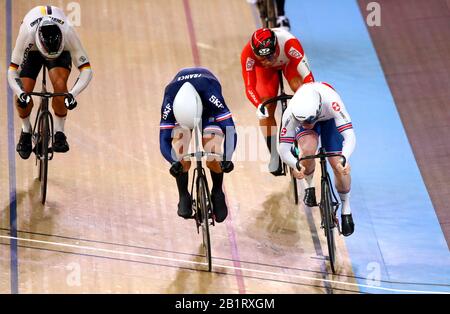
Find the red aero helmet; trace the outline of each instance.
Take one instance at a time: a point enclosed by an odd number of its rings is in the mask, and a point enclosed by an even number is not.
[[[276,52],[276,48],[277,42],[277,38],[274,32],[270,29],[266,28],[262,28],[254,32],[251,39],[251,46],[253,51],[256,55],[261,57],[270,55]]]

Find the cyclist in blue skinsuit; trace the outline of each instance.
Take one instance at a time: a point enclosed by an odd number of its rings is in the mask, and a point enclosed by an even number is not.
[[[205,151],[219,153],[223,152],[223,160],[209,158],[206,163],[210,171],[213,183],[211,195],[216,222],[224,221],[228,212],[224,194],[222,189],[223,173],[230,173],[234,167],[231,159],[236,146],[237,136],[231,113],[226,104],[222,94],[220,81],[207,69],[200,67],[182,69],[166,87],[161,110],[160,133],[160,149],[163,156],[171,165],[170,172],[176,179],[179,194],[178,215],[184,218],[192,217],[192,210],[191,197],[188,190],[188,173],[190,166],[190,161],[181,160],[181,156],[187,153],[193,126],[187,121],[186,117],[194,116],[192,103],[198,102],[202,109],[201,121],[202,143]],[[180,93],[183,97],[175,97]],[[223,149],[221,149],[223,139]]]

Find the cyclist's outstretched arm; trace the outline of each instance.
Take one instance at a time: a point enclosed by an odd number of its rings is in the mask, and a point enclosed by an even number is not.
[[[231,116],[227,119],[221,122],[219,122],[219,125],[222,130],[224,134],[224,156],[227,161],[231,161],[232,157],[233,154],[236,148],[237,142],[237,133],[236,131],[234,122]]]
[[[69,27],[66,38],[66,47],[70,52],[72,58],[72,62],[76,65],[80,72],[79,76],[75,84],[69,92],[71,94],[75,97],[81,93],[88,85],[92,78],[93,74],[89,60],[87,54],[82,45],[78,37],[73,28],[74,27]]]
[[[282,127],[279,142],[278,151],[282,160],[291,168],[296,169],[297,159],[293,155],[291,150],[295,141],[295,133],[296,123],[292,117],[291,109],[288,107],[285,111],[283,115],[282,122]]]
[[[338,96],[335,101],[338,105],[338,111],[333,110],[335,123],[339,132],[343,137],[343,143],[342,154],[346,157],[347,161],[355,149],[356,143],[356,138],[352,123],[351,118],[342,100]]]
[[[206,97],[209,101],[208,100],[208,105],[210,109],[214,114],[215,120],[222,131],[224,135],[224,156],[227,161],[231,161],[234,152],[236,147],[237,141],[237,135],[234,122],[232,116],[231,112],[228,107],[222,94],[222,90],[220,84],[217,82],[213,82],[210,89],[206,93]]]
[[[27,50],[29,51],[33,45],[34,42],[27,30],[25,24],[22,24],[20,28],[19,34],[17,38],[15,47],[12,53],[10,65],[8,71],[8,81],[9,85],[14,92],[18,96],[24,92],[22,87],[22,83],[20,79],[18,71],[20,66],[23,62]]]
[[[255,65],[256,61],[252,55],[251,49],[248,43],[242,52],[241,56],[241,60],[242,74],[244,81],[245,85],[246,95],[250,102],[257,108],[262,101],[256,90],[256,81],[257,83]]]
[[[303,48],[298,39],[293,38],[288,41],[285,46],[285,52],[288,57],[292,63],[296,65],[298,72],[302,78],[302,83],[314,82],[314,77],[309,65],[308,60],[305,53]]]
[[[172,132],[176,125],[176,121],[173,112],[172,101],[169,97],[165,96],[163,102],[161,109],[160,132],[160,150],[163,156],[168,162],[172,164],[176,161],[172,155]]]
[[[356,144],[356,137],[353,128],[351,128],[340,132],[344,139],[342,153],[346,158],[348,160],[355,148]]]

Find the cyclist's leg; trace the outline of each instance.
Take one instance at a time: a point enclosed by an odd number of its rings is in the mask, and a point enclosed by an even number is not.
[[[185,218],[188,218],[192,216],[192,209],[191,196],[188,189],[189,179],[188,172],[191,165],[191,161],[180,160],[183,166],[183,172],[176,180],[179,196],[178,211],[178,215]],[[173,131],[173,135],[172,146],[177,156],[177,159],[180,159],[182,155],[188,152],[191,139],[191,131],[181,128],[175,128]]]
[[[333,170],[335,177],[335,185],[339,195],[342,205],[341,213],[342,221],[342,233],[346,236],[351,235],[354,231],[354,225],[351,213],[350,202],[351,178],[350,173],[344,174],[337,169],[340,165],[340,157],[330,157],[328,160]],[[341,153],[343,144],[343,138],[337,129],[334,120],[329,120],[324,123],[321,138],[323,146],[327,152],[334,152]]]
[[[322,145],[326,151],[326,152],[330,153],[334,152],[341,153],[343,144],[343,137],[338,131],[335,124],[334,120],[330,120],[323,122],[321,135]],[[335,175],[335,185],[338,192],[345,194],[350,192],[351,184],[351,174],[345,175],[337,170],[340,163],[340,157],[329,157],[328,160],[332,168]]]
[[[277,144],[277,133],[278,135],[277,125],[275,117],[276,104],[271,104],[266,107],[268,111],[269,116],[268,118],[259,120],[260,129],[263,135],[266,140],[266,144],[271,155],[269,166],[269,171],[275,175],[281,174],[281,161],[276,148]],[[277,70],[273,69],[267,69],[260,67],[256,67],[257,83],[256,89],[263,102],[269,99],[277,96],[279,87],[279,82]]]
[[[211,191],[211,200],[213,203],[213,208],[216,222],[220,223],[226,219],[228,212],[225,197],[222,186],[223,186],[223,178],[224,174],[220,166],[220,158],[211,156],[207,158],[206,164],[210,171],[211,177],[213,184]],[[219,126],[212,123],[204,126],[203,133],[203,146],[205,151],[222,155],[223,133]]]
[[[279,87],[279,82],[277,70],[268,68],[256,67],[256,73],[257,81],[256,90],[262,101],[263,102],[269,99],[277,96]],[[274,115],[276,108],[276,104],[271,104],[266,107],[268,111],[270,117],[260,120],[259,123],[262,133],[265,137],[272,136],[277,134],[276,121]]]
[[[180,159],[182,155],[188,153],[191,140],[192,136],[192,132],[184,128],[178,127],[173,129],[172,142],[172,146],[175,152],[178,159]],[[184,172],[188,172],[191,166],[191,160],[180,160],[181,164],[182,162]]]
[[[320,131],[320,125],[316,124],[313,129],[305,129],[301,127],[297,133],[296,138],[298,147],[299,147],[300,158],[303,156],[314,155],[317,150]],[[304,201],[306,205],[310,207],[317,206],[315,195],[315,188],[313,183],[313,179],[315,168],[315,160],[311,159],[312,160],[305,160],[301,162],[302,166],[305,167],[305,178],[300,181],[301,186],[305,191]]]
[[[26,159],[30,156],[32,149],[32,142],[31,137],[32,127],[30,119],[30,115],[33,107],[33,100],[28,104],[26,108],[22,108],[18,106],[17,97],[16,99],[16,107],[22,122],[22,129],[19,141],[16,148],[21,158]],[[35,86],[37,77],[42,67],[43,59],[38,51],[34,52],[29,52],[28,57],[22,67],[20,74],[19,74],[23,89],[26,92],[32,92]]]
[[[67,83],[71,70],[71,61],[70,52],[65,51],[55,60],[45,62],[49,70],[49,77],[54,89],[54,93],[65,93],[68,91],[67,87]],[[54,151],[59,152],[67,152],[69,148],[64,131],[64,127],[67,114],[67,109],[64,104],[64,97],[54,97],[52,100],[52,106],[55,114],[54,121],[54,128],[55,136]]]

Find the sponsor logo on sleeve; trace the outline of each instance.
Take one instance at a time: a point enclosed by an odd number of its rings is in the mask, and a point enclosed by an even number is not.
[[[81,56],[79,59],[80,62],[83,63],[87,61],[87,58],[85,56]]]
[[[252,90],[248,90],[248,93],[253,100],[254,102],[258,102],[256,95],[254,94]]]
[[[347,116],[341,111],[340,113],[339,111],[339,113],[344,121],[347,123],[349,122],[349,120]]]
[[[224,107],[224,106],[221,102],[215,95],[211,95],[211,97],[209,99],[210,102],[218,108],[223,109]]]
[[[303,56],[298,50],[293,47],[291,47],[288,52],[288,54],[292,57],[297,59],[301,59]]]
[[[333,110],[337,112],[340,112],[341,107],[340,106],[337,102],[333,102],[332,105]]]
[[[252,71],[254,67],[255,61],[255,60],[249,57],[248,57],[246,61],[246,70],[248,71]]]
[[[285,126],[281,131],[280,135],[283,136],[285,136],[287,133],[287,129]]]
[[[23,69],[28,59],[29,54],[34,45],[33,43],[29,43],[25,50],[24,49],[23,60],[21,64],[21,68]]]
[[[167,120],[168,117],[172,109],[171,108],[171,104],[167,104],[164,109],[163,112],[163,120]]]
[[[289,126],[290,122],[291,122],[291,118],[293,117],[289,116],[286,120],[285,124],[283,125]]]

